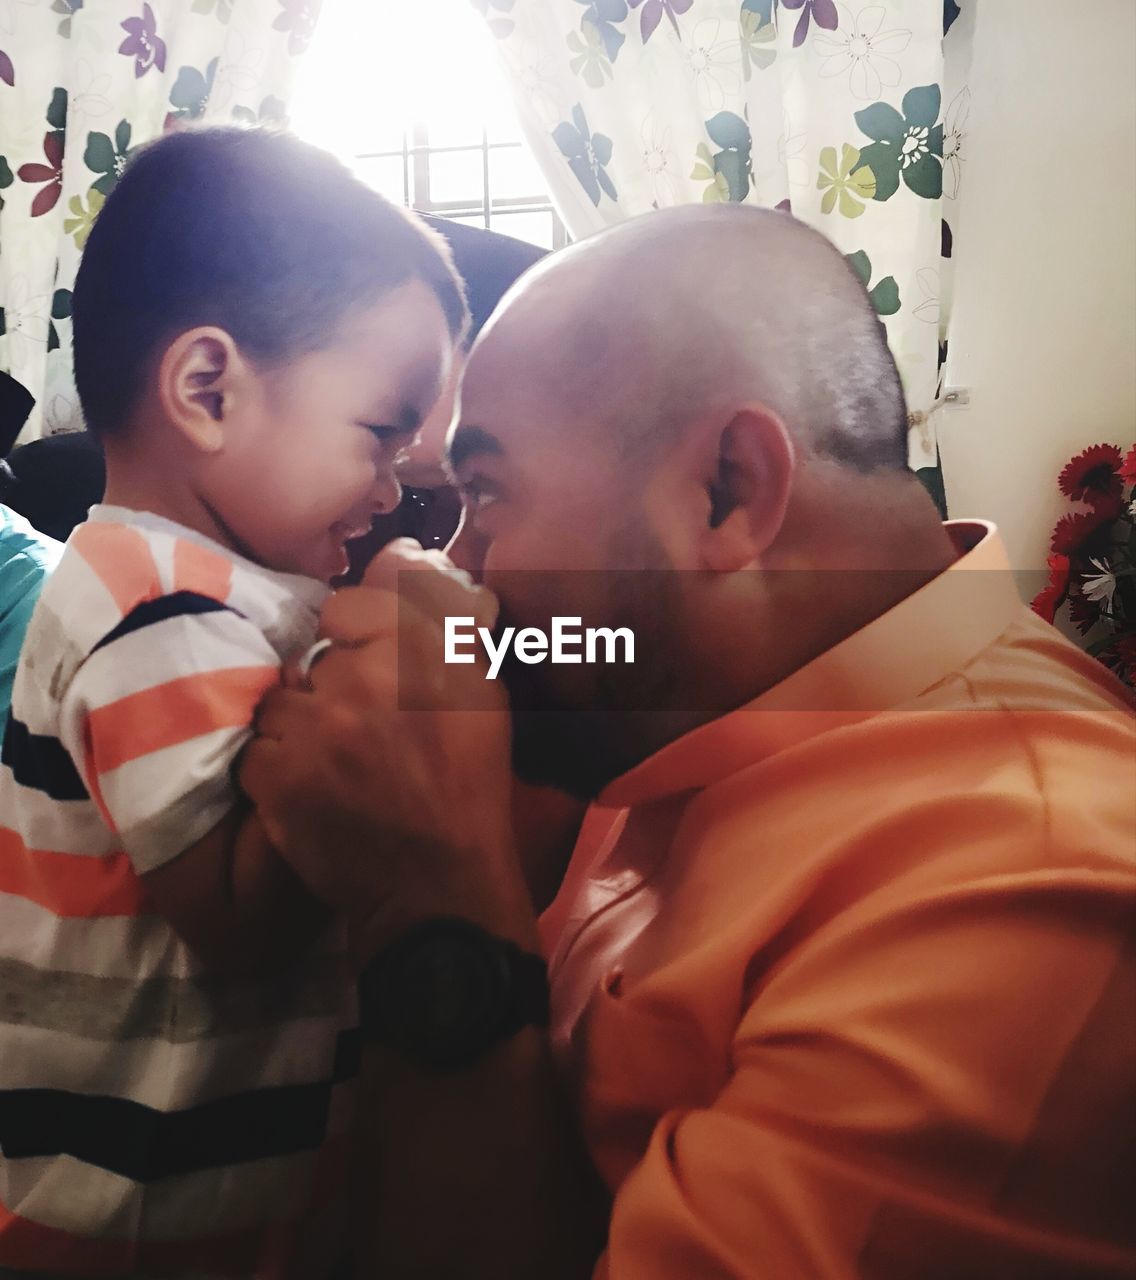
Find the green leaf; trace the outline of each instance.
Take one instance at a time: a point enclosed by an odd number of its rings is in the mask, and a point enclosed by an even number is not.
[[[902,101],[902,112],[909,126],[932,126],[938,118],[941,104],[941,91],[937,84],[912,88],[906,93]]]
[[[712,181],[715,175],[711,168],[702,163],[696,163],[690,175],[691,179],[699,181]]]
[[[743,14],[754,14],[759,18],[762,25],[769,24],[772,20],[772,16],[775,0],[743,0],[741,8]]]
[[[862,250],[846,255],[846,259],[852,269],[866,289],[871,277],[871,264],[868,255]]]
[[[1115,646],[1122,637],[1119,633],[1112,633],[1086,646],[1085,651],[1091,656],[1096,657]]]
[[[182,66],[179,71],[169,97],[170,104],[191,114],[199,114],[203,111],[208,92],[205,76],[197,68],[190,66]]]
[[[717,146],[728,149],[749,150],[752,144],[750,131],[744,120],[732,112],[721,111],[705,123],[706,131]]]
[[[566,122],[560,122],[552,131],[552,137],[564,156],[569,159],[583,157],[587,152],[579,130],[573,125]]]
[[[819,162],[822,171],[833,178],[837,176],[837,160],[835,148],[830,146],[826,146],[820,151]]]
[[[847,188],[840,188],[839,193],[839,209],[842,216],[849,218],[857,218],[863,214],[866,206],[855,199]]]
[[[837,190],[833,185],[825,193],[821,202],[821,212],[826,215],[831,213],[836,204],[837,194]]]
[[[919,196],[929,199],[938,199],[942,193],[942,167],[938,158],[926,153],[918,160],[901,171],[904,181],[910,190]]]
[[[215,0],[193,0],[191,7],[191,12],[201,14],[206,14],[212,11]]]
[[[929,130],[928,139],[928,149],[931,154],[941,158],[943,154],[943,127],[940,123]]]
[[[849,176],[846,183],[846,188],[865,200],[874,198],[876,189],[876,182],[874,174],[870,167],[860,167]]]
[[[53,91],[50,103],[47,109],[46,118],[54,130],[65,130],[66,124],[68,98],[66,90],[61,87],[56,87]]]
[[[705,190],[702,198],[704,203],[724,203],[729,201],[729,190],[725,177],[721,174],[716,174],[713,182]]]
[[[0,155],[0,190],[13,184],[14,178],[5,156]]]
[[[906,128],[904,120],[894,108],[884,103],[875,103],[854,114],[854,118],[861,131],[876,142],[889,142],[899,146],[905,134]]]
[[[108,136],[102,133],[89,133],[87,144],[84,154],[84,164],[93,172],[101,174],[113,173],[115,162],[115,154],[113,146]]]
[[[610,162],[612,156],[613,146],[611,139],[600,133],[592,134],[592,150],[599,165],[604,166]]]
[[[123,119],[116,128],[115,135],[115,142],[117,151],[119,155],[124,155],[129,150],[132,131],[131,126],[128,121]]]
[[[47,345],[46,349],[49,353],[54,350],[59,349],[61,345],[56,327],[53,323],[49,323]]]
[[[730,200],[734,202],[743,202],[748,194],[750,169],[748,154],[733,150],[728,150],[720,153],[714,158],[715,170],[726,179]]]
[[[875,189],[873,197],[876,201],[885,201],[898,190],[900,165],[897,151],[890,144],[881,142],[869,145],[861,151],[860,162],[852,176],[854,180],[861,169],[869,168],[874,176]]]
[[[3,336],[6,332],[5,315],[4,308],[0,306],[0,336]]]
[[[897,282],[893,276],[888,276],[883,279],[870,291],[869,296],[875,310],[881,316],[889,316],[898,312],[901,306]]]
[[[251,109],[247,107],[238,105],[233,108],[231,114],[231,118],[237,122],[252,125],[256,123],[256,117]]]
[[[50,317],[54,319],[65,319],[70,317],[72,313],[72,290],[61,288],[54,291]]]
[[[604,84],[603,64],[593,61],[589,61],[584,67],[582,78],[586,84],[593,88],[602,88]]]
[[[839,171],[839,176],[843,178],[849,176],[855,169],[860,157],[860,151],[856,148],[846,143],[842,147]]]

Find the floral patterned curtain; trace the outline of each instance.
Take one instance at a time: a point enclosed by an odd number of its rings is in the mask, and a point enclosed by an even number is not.
[[[231,121],[283,120],[296,60],[305,50],[315,24],[320,0],[0,0],[0,365],[32,392],[38,402],[22,438],[81,427],[82,423],[70,368],[70,297],[80,253],[91,226],[132,150],[184,120]]]
[[[952,241],[943,218],[944,201],[957,198],[967,98],[961,67],[970,36],[962,27],[945,39],[961,10],[949,0],[885,0],[869,4],[828,0],[472,0],[489,24],[513,87],[521,121],[570,232],[577,238],[649,209],[685,202],[735,201],[784,208],[823,231],[847,255],[886,324],[913,411],[909,461],[917,469],[937,467],[934,418],[945,326],[943,261]],[[952,98],[943,98],[947,61],[953,62]]]

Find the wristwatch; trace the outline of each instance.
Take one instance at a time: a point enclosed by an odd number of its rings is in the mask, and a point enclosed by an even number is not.
[[[435,1071],[456,1070],[474,1063],[498,1043],[510,1038],[525,1027],[549,1025],[549,988],[544,960],[460,917],[437,917],[420,921],[370,959],[358,980],[362,1041],[390,1047],[418,1066]]]

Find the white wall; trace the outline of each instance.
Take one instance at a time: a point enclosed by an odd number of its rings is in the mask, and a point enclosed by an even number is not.
[[[979,0],[970,83],[972,94],[955,248],[956,288],[946,385],[970,388],[970,407],[942,410],[938,419],[944,479],[951,516],[986,516],[1000,524],[1015,567],[1044,567],[1052,523],[1067,507],[1056,489],[1056,475],[1067,458],[1091,443],[1107,439],[1126,447],[1136,439],[1136,4],[1131,0],[1096,0],[1078,7],[1065,0]]]

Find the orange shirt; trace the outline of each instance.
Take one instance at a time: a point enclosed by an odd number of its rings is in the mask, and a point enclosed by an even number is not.
[[[1060,1280],[1136,1274],[1136,1215],[1131,1211],[1136,1137],[1136,978],[1132,950],[1136,878],[1136,738],[1127,694],[1112,677],[1020,604],[999,540],[990,525],[948,525],[962,553],[954,568],[748,706],[678,740],[608,787],[586,825],[565,893],[549,912],[554,1042],[576,1091],[587,1144],[614,1197],[609,1246],[595,1273],[606,1280],[759,1280]]]

